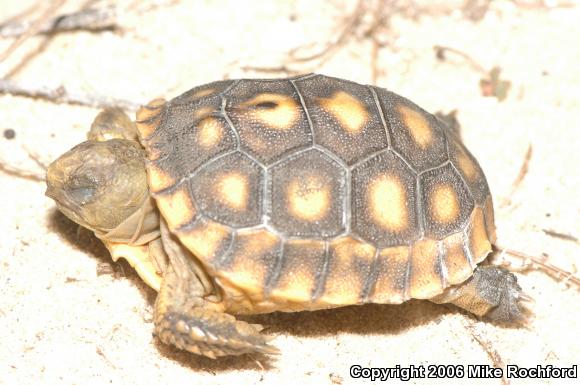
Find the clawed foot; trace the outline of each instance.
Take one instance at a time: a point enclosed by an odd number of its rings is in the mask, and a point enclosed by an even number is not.
[[[200,354],[212,358],[228,355],[238,355],[246,353],[278,354],[278,349],[268,344],[269,338],[259,332],[264,328],[259,325],[236,320],[233,316],[206,308],[192,308],[185,314],[169,310],[165,313],[158,315],[155,324],[155,334],[165,343],[170,344],[193,353]]]
[[[463,283],[449,288],[444,293],[431,300],[437,303],[452,303],[475,314],[498,322],[509,323],[525,320],[528,310],[523,306],[523,302],[531,302],[532,298],[522,292],[515,275],[503,268],[496,266],[478,266],[474,271],[472,277]]]
[[[527,311],[522,302],[531,302],[532,298],[522,292],[521,288],[517,282],[516,276],[512,273],[503,268],[495,266],[483,266],[477,268],[474,273],[474,279],[476,283],[477,290],[480,294],[481,298],[489,304],[490,309],[485,316],[495,321],[500,322],[511,323],[523,320]]]

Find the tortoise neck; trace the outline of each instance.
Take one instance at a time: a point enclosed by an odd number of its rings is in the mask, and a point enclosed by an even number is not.
[[[95,235],[102,240],[119,243],[124,243],[130,245],[142,245],[160,237],[160,231],[159,212],[152,197],[148,196],[144,199],[142,204],[135,212],[122,222],[114,229],[107,231],[94,230]]]

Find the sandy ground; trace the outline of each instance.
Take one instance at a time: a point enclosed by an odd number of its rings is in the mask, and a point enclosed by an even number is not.
[[[118,31],[79,32],[30,37],[0,65],[0,76],[36,86],[63,87],[72,92],[103,95],[141,103],[159,96],[171,98],[194,86],[226,77],[251,76],[282,76],[244,70],[244,66],[282,66],[293,48],[316,44],[309,52],[317,52],[328,41],[340,40],[340,46],[324,57],[324,63],[307,62],[294,67],[386,87],[408,97],[430,111],[456,111],[466,144],[481,162],[494,195],[499,244],[535,255],[545,254],[550,262],[572,272],[578,268],[578,241],[555,236],[551,232],[580,237],[579,215],[580,83],[580,4],[570,1],[522,2],[494,1],[489,8],[463,7],[464,1],[419,2],[421,8],[381,9],[373,2],[345,34],[340,33],[356,11],[356,2],[256,1],[240,5],[235,1],[169,1],[141,2],[118,1]],[[567,366],[580,364],[580,291],[537,270],[517,273],[522,287],[536,302],[530,305],[534,316],[525,327],[509,328],[479,321],[454,308],[416,301],[400,306],[364,306],[325,311],[257,316],[251,320],[267,325],[282,353],[279,357],[234,357],[213,361],[165,347],[152,337],[152,307],[155,296],[125,264],[113,264],[103,246],[88,232],[80,229],[54,210],[54,203],[44,196],[45,184],[0,171],[0,384],[196,384],[364,384],[370,380],[350,378],[349,369],[355,363],[367,368],[438,364],[543,365]],[[15,139],[0,138],[0,158],[4,164],[42,174],[42,170],[25,153],[34,153],[46,164],[82,139],[98,109],[5,95],[0,96],[0,130],[15,129]],[[459,55],[447,51],[444,61],[437,58],[433,46],[449,46],[470,56],[484,71],[500,66],[502,79],[512,83],[504,100],[483,96],[479,84],[483,73]],[[0,20],[29,11],[24,19],[36,19],[47,6],[44,2],[4,0],[0,2]],[[506,384],[567,383],[561,380],[467,379],[452,380],[414,379],[408,383]],[[529,146],[533,146],[527,173],[517,188],[511,191]],[[79,10],[86,2],[69,0],[56,13]],[[374,14],[390,15],[369,32]],[[0,53],[15,40],[0,39]],[[377,52],[372,38],[381,43]],[[98,8],[106,3],[92,1]]]

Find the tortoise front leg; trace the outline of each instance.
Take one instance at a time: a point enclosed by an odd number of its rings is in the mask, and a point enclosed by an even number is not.
[[[521,287],[518,285],[516,276],[503,268],[496,266],[478,266],[474,271],[473,275],[466,281],[461,284],[450,287],[441,294],[430,300],[436,303],[451,303],[479,316],[485,316],[495,321],[504,322],[514,322],[524,318],[522,308],[519,302],[529,300],[529,297],[522,292]]]
[[[154,318],[155,324],[155,335],[162,341],[193,353],[199,354],[212,358],[228,355],[236,355],[253,352],[273,354],[279,352],[276,348],[268,345],[268,338],[260,333],[262,326],[237,320],[231,315],[224,313],[222,304],[210,301],[211,295],[208,295],[207,278],[200,277],[201,271],[195,264],[191,255],[167,230],[163,223],[162,230],[162,237],[164,246],[170,261],[165,272],[161,288],[156,301]]]
[[[106,141],[112,139],[126,139],[136,141],[138,141],[137,129],[135,124],[123,110],[119,108],[107,108],[98,114],[95,118],[87,135],[89,140],[102,141]]]

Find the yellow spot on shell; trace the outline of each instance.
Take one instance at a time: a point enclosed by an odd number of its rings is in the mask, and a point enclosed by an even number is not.
[[[139,108],[136,114],[136,121],[141,122],[150,119],[159,113],[159,109],[164,105],[166,101],[160,98],[161,99],[155,99],[150,102],[146,105]]]
[[[257,230],[240,231],[237,237],[237,241],[232,252],[233,255],[231,265],[223,267],[218,274],[227,279],[237,287],[247,293],[256,294],[261,294],[265,283],[268,266],[265,265],[263,258],[268,254],[273,252],[278,249],[279,238],[267,230],[259,229]]]
[[[475,263],[478,263],[485,258],[492,249],[489,237],[486,230],[483,210],[479,207],[476,207],[471,219],[471,225],[469,238],[470,246],[470,250]]]
[[[171,186],[175,183],[175,180],[167,173],[156,166],[152,164],[148,168],[148,180],[151,191],[155,193]]]
[[[411,274],[409,278],[410,290],[410,297],[415,298],[424,299],[431,298],[437,294],[441,293],[443,289],[443,283],[439,271],[438,248],[437,241],[427,239],[423,239],[413,243],[411,254]]]
[[[374,291],[370,297],[371,302],[380,303],[401,303],[408,298],[406,283],[407,283],[408,267],[410,256],[410,250],[408,246],[399,246],[382,249],[379,253],[379,258],[377,262],[377,269],[379,273],[375,285]]]
[[[208,88],[196,92],[192,95],[191,96],[192,99],[196,99],[213,94],[216,91],[212,88]]]
[[[465,254],[463,233],[455,233],[443,239],[444,255],[444,262],[447,273],[447,280],[450,285],[458,284],[466,280],[472,273],[472,268]]]
[[[158,196],[156,200],[157,205],[162,215],[166,220],[171,230],[175,229],[191,221],[196,213],[193,203],[185,186],[171,194]]]
[[[476,167],[474,163],[469,157],[465,151],[462,146],[458,141],[454,140],[452,144],[455,150],[456,154],[457,165],[465,177],[468,181],[473,182],[477,176],[478,172]]]
[[[240,105],[243,107],[250,108],[251,117],[258,120],[269,128],[281,130],[286,130],[292,128],[295,123],[300,116],[300,109],[296,101],[291,97],[287,95],[270,93],[262,93],[247,101]]]
[[[375,256],[375,248],[370,244],[356,240],[350,237],[345,237],[334,241],[329,245],[330,259],[328,273],[325,284],[324,291],[318,301],[324,303],[346,305],[344,304],[360,303],[365,283]]]
[[[193,119],[195,120],[199,119],[204,118],[208,115],[214,111],[214,109],[210,107],[203,107],[196,109],[193,113]]]
[[[282,267],[277,285],[270,293],[271,298],[280,302],[291,301],[299,303],[309,302],[316,287],[316,273],[323,261],[325,252],[325,243],[321,241],[311,240],[292,239],[286,242],[287,248],[285,251],[285,262]]]
[[[433,137],[432,129],[430,125],[423,114],[403,105],[399,105],[398,110],[401,116],[402,121],[409,131],[415,142],[421,149],[426,149],[432,141],[432,135]]]
[[[393,231],[400,231],[406,228],[408,224],[407,194],[403,185],[397,177],[392,175],[382,175],[373,181],[369,189],[369,198],[371,213],[372,217],[376,223],[388,230]]]
[[[328,187],[318,178],[312,176],[302,180],[293,180],[289,185],[287,189],[287,197],[289,205],[288,210],[295,217],[307,221],[314,221],[319,220],[325,217],[330,207],[330,192]]]
[[[218,223],[211,221],[205,221],[198,224],[190,230],[177,232],[178,235],[183,244],[197,257],[209,263],[216,257],[218,250],[223,243],[229,238],[230,234],[226,227]]]
[[[368,119],[368,112],[361,102],[349,94],[343,91],[335,92],[330,98],[320,98],[320,104],[328,113],[332,114],[349,133],[354,134],[359,133]]]
[[[454,222],[459,217],[460,211],[460,207],[456,191],[455,191],[451,185],[443,184],[435,187],[432,192],[430,200],[432,210],[433,219],[442,224],[448,224]]]
[[[197,127],[198,131],[198,143],[203,147],[207,148],[211,148],[220,143],[223,136],[224,130],[222,125],[220,121],[213,117],[207,117],[200,122]]]
[[[248,183],[245,175],[237,173],[230,173],[223,176],[219,181],[217,185],[218,191],[217,191],[223,202],[227,204],[231,208],[238,210],[243,210],[246,208],[248,199]]]
[[[136,116],[136,123],[139,136],[142,139],[146,139],[153,134],[153,133],[157,128],[160,121],[160,117],[162,109],[166,102],[164,99],[155,99],[145,106],[143,106],[137,111]]]
[[[494,243],[496,239],[496,232],[494,220],[494,213],[492,197],[488,196],[485,202],[484,209],[484,214],[486,230],[491,243]]]

